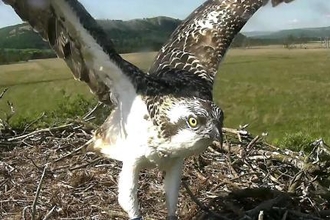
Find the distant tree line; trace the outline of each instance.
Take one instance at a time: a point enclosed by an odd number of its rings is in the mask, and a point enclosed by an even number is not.
[[[315,37],[309,37],[303,36],[297,37],[293,35],[288,35],[287,37],[279,38],[246,38],[242,41],[239,43],[241,43],[240,47],[247,47],[258,46],[277,45],[283,45],[283,47],[288,48],[291,46],[289,45],[298,44],[307,44],[308,42],[315,41],[319,41],[319,38]]]
[[[41,59],[52,58],[56,57],[55,53],[51,50],[47,49],[42,50],[36,49],[1,49],[0,47],[0,64],[8,64],[18,62],[31,60],[36,59]]]
[[[136,34],[129,32],[117,31],[119,32],[113,31],[111,34],[116,50],[120,53],[126,53],[146,51],[158,51],[164,43],[165,43],[169,36],[155,37],[155,35],[144,36],[144,35],[136,33]],[[39,44],[35,43],[39,49],[27,49],[30,45],[23,44],[20,40],[21,39],[17,39],[11,43],[13,44],[8,44],[6,49],[0,49],[0,64],[7,64],[22,61],[26,61],[34,59],[38,59],[55,58],[56,54],[50,49],[48,45],[43,42]],[[238,34],[231,44],[231,47],[245,47],[273,45],[282,45],[286,48],[290,48],[290,45],[297,44],[305,44],[311,41],[315,40],[316,41],[320,39],[316,38],[298,38],[291,35],[284,39],[266,39],[248,38],[242,34]],[[26,41],[23,37],[21,41]],[[38,36],[38,41],[40,41],[40,37]]]

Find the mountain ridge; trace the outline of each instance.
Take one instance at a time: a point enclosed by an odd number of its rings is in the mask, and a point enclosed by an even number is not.
[[[117,20],[97,20],[98,23],[112,39],[121,53],[126,52],[144,50],[151,50],[159,48],[166,40],[174,30],[181,22],[181,20],[164,17],[154,17],[156,18],[135,19],[127,21]],[[15,49],[26,49],[30,48],[41,49],[48,49],[49,47],[47,43],[41,40],[40,36],[32,30],[32,29],[26,22],[21,24],[5,27],[0,29],[0,48]]]
[[[159,50],[179,24],[182,22],[181,20],[163,16],[158,17],[126,20],[97,20],[98,23],[112,39],[119,53],[123,53],[147,51],[154,51]],[[49,49],[48,43],[42,41],[37,33],[33,32],[31,27],[25,23],[9,26],[0,29],[0,49]],[[249,32],[242,32],[236,37],[232,45],[233,47],[244,46],[244,41],[248,38],[253,39],[251,40],[259,39],[270,44],[273,42],[280,43],[290,36],[293,37],[298,38],[302,37],[315,39],[330,36],[330,27],[321,27],[317,28],[313,28],[293,29],[270,32],[265,31]]]

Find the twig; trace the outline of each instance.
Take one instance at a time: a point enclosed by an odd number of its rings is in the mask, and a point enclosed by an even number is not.
[[[35,220],[36,218],[36,208],[37,202],[41,189],[41,188],[44,178],[46,171],[47,167],[48,169],[48,165],[47,163],[44,167],[43,172],[38,185],[35,197],[32,205],[32,210],[31,215],[32,220]]]
[[[258,218],[258,220],[264,220],[264,212],[262,209],[259,213]]]
[[[43,219],[43,220],[47,220],[52,214],[56,208],[58,206],[54,205],[51,210],[47,213]]]
[[[257,136],[247,145],[246,150],[250,150],[250,148],[252,148],[255,144],[260,138],[261,137]]]
[[[85,120],[91,116],[102,104],[101,102],[98,102],[92,110],[86,114],[83,118]]]
[[[5,94],[8,90],[10,88],[5,88],[0,95],[0,99],[2,99]]]
[[[74,153],[78,152],[79,151],[83,148],[87,146],[89,143],[90,142],[88,142],[84,144],[78,148],[71,152],[55,160],[54,162],[57,162],[73,154]]]
[[[216,217],[221,220],[229,220],[229,219],[211,210],[199,201],[194,195],[187,184],[184,180],[182,180],[182,184],[186,190],[188,194],[195,203],[204,211],[214,216],[215,217]]]
[[[12,102],[8,101],[7,102],[8,107],[9,106],[11,111],[11,115],[13,115],[15,112],[14,104]]]
[[[25,126],[24,131],[21,133],[24,133],[34,124],[45,116],[45,112],[43,112],[40,116]]]
[[[8,203],[12,202],[25,203],[31,202],[32,201],[24,200],[10,199],[6,199],[8,200],[0,200],[0,203]]]
[[[29,207],[30,209],[30,206],[25,206],[22,211],[22,216],[23,220],[27,219],[26,218],[26,212]]]
[[[287,197],[287,196],[284,195],[282,194],[274,198],[275,199],[268,200],[262,203],[256,207],[248,211],[246,211],[246,215],[250,216],[254,216],[262,210],[268,210],[272,208],[272,206],[273,206],[279,203]]]
[[[7,141],[12,141],[17,140],[24,139],[31,136],[41,133],[45,132],[49,132],[61,129],[69,128],[67,127],[73,126],[73,123],[68,123],[70,124],[67,124],[51,128],[47,128],[34,131],[30,133],[15,137],[7,139],[9,140]]]
[[[104,159],[105,158],[99,157],[90,162],[77,166],[69,169],[71,171],[78,169],[80,169],[92,164]]]
[[[319,170],[320,168],[318,164],[307,163],[305,162],[305,158],[300,155],[299,154],[299,153],[288,150],[284,152],[280,151],[272,151],[261,149],[257,149],[255,153],[257,155],[263,155],[264,159],[270,160],[270,159],[279,161],[290,164],[299,169],[304,169],[304,171],[309,172],[314,172],[315,170]],[[234,154],[239,154],[242,148],[238,146],[233,146],[224,144],[222,148],[225,152],[230,152]]]
[[[35,163],[33,159],[27,156],[24,156],[29,160],[30,160],[35,167],[40,170],[43,170],[43,168],[39,166]]]
[[[287,219],[288,211],[289,210],[285,211],[285,212],[281,220],[286,220]]]
[[[222,128],[222,131],[228,133],[236,134],[236,135],[240,134],[243,135],[247,135],[248,133],[247,131],[243,130],[234,129],[230,128]]]
[[[10,128],[9,124],[10,124],[9,122],[12,117],[13,117],[15,113],[15,109],[13,103],[9,101],[7,101],[7,105],[8,105],[10,109],[10,113],[8,115],[4,110],[5,114],[5,118],[6,116],[5,120],[4,118],[5,128],[9,129]],[[4,92],[1,94],[3,97]]]
[[[289,193],[293,193],[295,192],[297,187],[300,182],[304,172],[301,169],[293,178],[290,182],[290,184],[288,190]]]

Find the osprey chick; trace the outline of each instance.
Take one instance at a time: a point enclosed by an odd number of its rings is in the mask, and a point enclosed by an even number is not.
[[[202,152],[213,141],[222,141],[223,111],[213,102],[212,91],[214,79],[221,61],[235,36],[254,13],[269,0],[208,0],[191,14],[174,32],[167,43],[163,46],[147,74],[122,58],[116,51],[110,38],[80,3],[76,0],[2,0],[7,4],[11,5],[19,16],[30,24],[51,46],[59,57],[65,60],[76,79],[86,82],[94,94],[105,104],[114,104],[115,108],[105,122],[95,133],[90,148],[100,152],[107,157],[122,161],[123,165],[119,180],[119,203],[131,219],[140,219],[141,215],[138,207],[137,186],[139,170],[146,167],[157,167],[166,172],[164,183],[168,213],[168,219],[176,219],[176,212],[183,161],[185,157]],[[274,7],[282,2],[289,2],[293,0],[272,0]]]

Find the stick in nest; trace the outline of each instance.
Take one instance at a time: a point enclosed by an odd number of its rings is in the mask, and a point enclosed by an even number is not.
[[[41,188],[44,178],[46,171],[47,167],[48,169],[48,165],[47,163],[44,167],[43,172],[38,185],[36,193],[32,206],[32,211],[31,215],[32,215],[31,219],[34,220],[36,219],[36,207],[38,198],[40,194]]]

